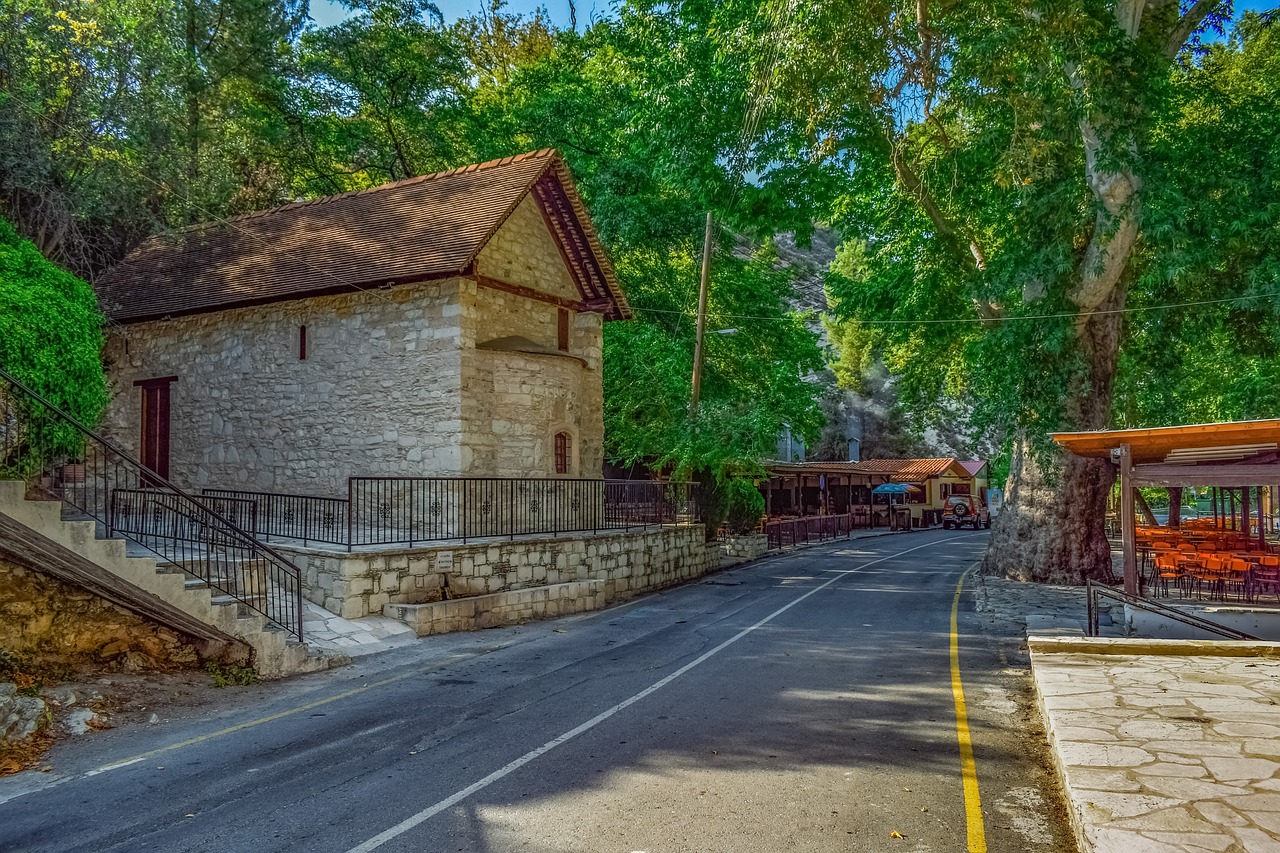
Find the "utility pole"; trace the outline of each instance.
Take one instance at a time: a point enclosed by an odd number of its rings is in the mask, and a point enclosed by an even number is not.
[[[696,337],[692,381],[691,408],[690,406],[691,418],[696,419],[700,397],[702,354],[708,296],[710,263],[712,248],[713,225],[712,212],[707,212],[696,328]]]

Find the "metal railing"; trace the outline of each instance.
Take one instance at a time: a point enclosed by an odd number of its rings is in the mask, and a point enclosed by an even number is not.
[[[698,521],[697,485],[690,483],[541,478],[516,479],[496,478],[391,478],[355,477],[348,480],[348,542],[350,546],[398,544],[494,537],[610,530]]]
[[[786,546],[849,536],[853,527],[853,517],[848,514],[842,515],[814,516],[767,522],[764,527],[769,549],[778,549]]]
[[[245,530],[255,524],[254,507],[243,501],[195,498],[157,474],[4,371],[0,369],[0,476],[36,482],[43,492],[99,523],[107,537],[119,534],[145,548],[162,563],[179,569],[262,616],[294,637],[302,639],[302,592],[299,568]]]
[[[203,489],[203,496],[252,502],[252,531],[261,537],[355,546],[403,545],[482,538],[613,530],[698,522],[701,518],[697,483],[548,478],[463,478],[349,477],[347,499],[224,489]]]
[[[201,496],[215,500],[222,499],[246,501],[255,507],[251,530],[254,534],[262,537],[301,540],[305,546],[312,542],[344,545],[348,544],[348,500],[341,498],[224,489],[204,488]]]
[[[1091,580],[1086,580],[1088,637],[1100,637],[1099,610],[1099,599],[1106,598],[1135,607],[1209,633],[1235,640],[1259,640],[1255,636],[1151,600],[1129,594],[1104,584],[1098,584]]]

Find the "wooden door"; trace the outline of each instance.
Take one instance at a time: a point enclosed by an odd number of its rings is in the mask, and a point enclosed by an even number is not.
[[[149,470],[167,480],[170,472],[170,386],[177,377],[166,377],[157,379],[142,380],[135,383],[142,390],[141,433],[141,462]],[[142,485],[155,485],[158,483],[145,481]]]

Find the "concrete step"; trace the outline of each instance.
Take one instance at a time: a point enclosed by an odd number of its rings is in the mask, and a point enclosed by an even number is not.
[[[26,487],[20,482],[0,479],[0,510],[17,522],[139,590],[152,595],[185,614],[249,645],[254,651],[255,665],[262,676],[269,678],[329,667],[335,659],[311,654],[305,643],[299,643],[246,604],[246,599],[220,593],[207,581],[197,576],[207,569],[203,561],[187,564],[195,573],[184,571],[181,564],[168,563],[137,542],[121,538],[105,538],[105,526],[72,508],[65,511],[60,501],[26,500]],[[261,563],[241,563],[228,565],[229,573],[215,577],[234,590],[262,590],[247,601],[265,608],[268,586],[266,569]],[[164,622],[162,609],[146,615]]]

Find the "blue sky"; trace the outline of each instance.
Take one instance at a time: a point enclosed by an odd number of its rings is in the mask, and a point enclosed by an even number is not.
[[[541,6],[545,6],[551,18],[557,25],[564,26],[568,23],[568,0],[509,0],[506,11],[528,14]],[[319,26],[327,26],[342,20],[352,13],[335,0],[310,0],[311,16]],[[580,28],[586,26],[594,16],[609,14],[613,0],[581,0],[578,4],[578,18]],[[438,5],[448,22],[477,11],[481,4],[470,0],[438,0]],[[1246,10],[1260,10],[1277,7],[1275,0],[1237,0],[1235,5],[1237,13]]]
[[[551,18],[557,25],[568,26],[568,0],[548,0],[544,3],[537,0],[509,0],[506,12],[529,14],[541,6],[545,6]],[[352,13],[335,0],[310,0],[310,15],[319,26],[327,26],[345,19]],[[436,0],[447,22],[476,12],[482,4],[473,0]],[[578,0],[578,19],[580,29],[590,22],[593,13],[598,16],[608,12],[609,4],[600,0]]]

